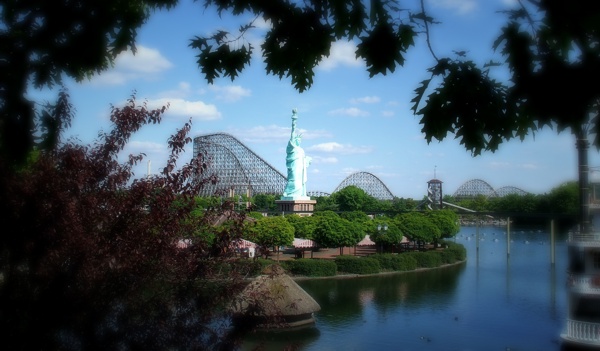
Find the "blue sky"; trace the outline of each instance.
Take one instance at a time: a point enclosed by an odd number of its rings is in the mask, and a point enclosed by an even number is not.
[[[410,101],[419,82],[428,77],[426,69],[435,63],[421,36],[407,54],[405,66],[388,75],[369,78],[364,63],[355,59],[353,43],[336,42],[331,54],[317,69],[313,86],[308,92],[300,93],[293,89],[289,80],[267,75],[258,50],[250,67],[233,82],[228,78],[219,78],[210,86],[204,79],[196,63],[196,53],[188,46],[194,35],[208,35],[218,29],[234,32],[246,19],[230,16],[218,17],[215,12],[189,0],[183,0],[176,9],[155,13],[146,25],[140,29],[136,55],[122,54],[117,60],[114,68],[80,84],[69,81],[67,85],[77,113],[72,127],[67,134],[87,143],[93,142],[100,130],[109,130],[110,104],[119,106],[135,92],[138,103],[146,101],[150,107],[171,105],[161,124],[146,126],[130,140],[126,153],[146,152],[147,158],[136,170],[136,176],[146,176],[149,160],[151,173],[157,173],[167,159],[167,138],[192,117],[192,137],[208,133],[225,132],[233,135],[285,175],[285,148],[291,126],[291,110],[298,109],[298,127],[303,133],[302,146],[313,161],[309,169],[307,190],[331,192],[350,174],[361,171],[372,173],[383,181],[396,197],[421,199],[426,193],[427,182],[435,176],[443,182],[444,194],[453,194],[465,181],[481,178],[495,188],[514,186],[533,193],[545,193],[565,181],[577,179],[575,140],[568,130],[558,135],[555,130],[544,130],[522,142],[515,140],[501,145],[498,151],[473,157],[451,136],[441,142],[426,143],[417,117],[412,114]],[[495,12],[513,4],[511,0],[425,0],[428,11],[442,23],[434,27],[431,33],[432,47],[438,57],[453,56],[452,51],[466,50],[471,58],[481,63],[500,57],[492,52],[492,43],[505,19]],[[244,38],[259,48],[261,27],[268,25],[260,22],[258,28]],[[594,148],[589,153],[590,166],[600,166],[600,156]],[[192,156],[191,143],[178,163],[188,162]]]

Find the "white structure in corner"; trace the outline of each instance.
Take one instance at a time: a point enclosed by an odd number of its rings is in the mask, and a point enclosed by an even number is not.
[[[600,348],[600,233],[570,233],[568,243],[569,252],[568,301],[569,307],[565,329],[561,335],[562,340],[566,343],[581,346]]]

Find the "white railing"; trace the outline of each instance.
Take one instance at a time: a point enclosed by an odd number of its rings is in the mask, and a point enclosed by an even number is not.
[[[580,293],[589,294],[600,294],[600,275],[583,275],[571,274],[568,278],[568,284],[571,289],[571,291]]]
[[[588,233],[570,232],[568,236],[568,238],[569,242],[576,243],[586,244],[588,246],[596,246],[600,247],[600,233],[598,232],[592,233]]]
[[[600,346],[600,323],[585,322],[574,320],[568,319],[565,333],[561,335],[563,339],[578,343],[589,345],[596,345]]]

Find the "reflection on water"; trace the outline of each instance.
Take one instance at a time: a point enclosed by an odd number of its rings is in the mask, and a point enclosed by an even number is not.
[[[258,349],[266,351],[297,350],[304,349],[317,341],[320,335],[320,332],[316,325],[309,325],[288,330],[268,331],[257,331],[248,336],[245,341],[244,348],[249,350],[254,349]]]
[[[555,250],[555,264],[551,263],[550,240],[548,232],[535,230],[512,231],[510,242],[510,255],[507,255],[507,237],[502,227],[485,227],[480,229],[479,240],[475,227],[463,227],[455,240],[468,248],[467,262],[442,269],[347,279],[322,279],[297,282],[321,305],[321,311],[316,313],[317,321],[311,329],[283,332],[269,332],[253,335],[245,346],[257,345],[257,341],[265,340],[266,349],[279,350],[292,343],[300,350],[370,350],[374,349],[405,350],[533,350],[560,351],[559,335],[566,317],[566,246],[563,238],[558,238]]]

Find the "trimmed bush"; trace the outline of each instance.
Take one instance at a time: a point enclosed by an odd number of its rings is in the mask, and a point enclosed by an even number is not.
[[[412,257],[416,260],[418,268],[433,268],[438,267],[442,265],[442,260],[440,255],[436,252],[410,252],[404,254]]]
[[[442,264],[450,264],[456,262],[456,260],[454,252],[444,250],[442,251],[436,251],[436,253],[440,256]]]
[[[414,257],[408,255],[402,254],[376,254],[369,257],[378,260],[380,264],[381,269],[385,270],[400,271],[408,271],[413,270],[417,268],[417,262]]]
[[[397,255],[387,254],[381,254],[377,253],[379,254],[374,254],[369,256],[369,258],[375,259],[379,262],[381,269],[386,270],[396,270],[395,267],[394,256],[398,256]]]
[[[290,274],[315,277],[320,276],[335,276],[337,272],[337,265],[332,260],[318,259],[311,259],[305,258],[301,259],[286,261],[282,262],[282,267],[287,270]]]
[[[378,260],[372,258],[351,256],[344,256],[343,255],[335,257],[335,263],[339,272],[342,272],[354,274],[370,274],[379,273],[381,268]]]
[[[448,247],[443,251],[447,252],[451,252],[454,256],[456,261],[462,261],[466,259],[467,255],[466,248],[461,244],[456,243],[452,242],[444,242]]]

